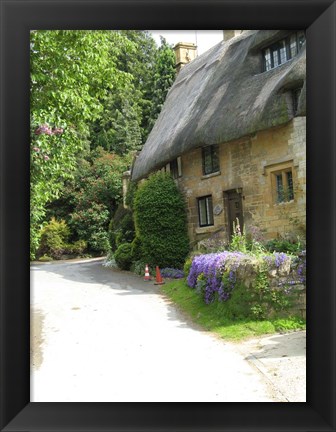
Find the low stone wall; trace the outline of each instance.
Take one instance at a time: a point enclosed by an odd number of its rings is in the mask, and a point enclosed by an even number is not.
[[[305,252],[296,257],[293,257],[284,253],[276,253],[272,255],[266,255],[260,259],[247,256],[245,259],[241,259],[236,269],[236,275],[237,281],[244,284],[247,289],[255,289],[258,282],[258,276],[262,270],[261,267],[265,268],[264,272],[267,277],[270,290],[276,292],[284,294],[290,300],[291,306],[289,310],[286,310],[286,314],[290,313],[306,318],[306,257]],[[225,267],[230,268],[232,265],[237,266],[228,260]],[[270,308],[268,316],[272,316],[276,312]]]
[[[306,256],[304,252],[299,256],[293,256],[282,253],[275,253],[255,256],[238,252],[231,252],[226,251],[218,253],[199,255],[194,257],[187,280],[188,285],[203,295],[204,301],[208,304],[216,300],[228,303],[230,308],[230,301],[246,302],[248,314],[257,318],[268,318],[294,315],[305,319],[306,315]]]

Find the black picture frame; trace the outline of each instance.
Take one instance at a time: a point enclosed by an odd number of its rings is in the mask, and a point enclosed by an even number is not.
[[[175,431],[335,431],[335,172],[335,26],[336,6],[334,0],[236,0],[124,1],[94,0],[1,0],[1,192],[1,269],[1,314],[0,431]],[[29,51],[29,30],[51,28],[85,29],[220,29],[224,28],[269,29],[306,29],[307,43],[307,118],[307,180],[308,274],[307,297],[308,316],[307,375],[307,403],[180,403],[30,403],[29,334]]]

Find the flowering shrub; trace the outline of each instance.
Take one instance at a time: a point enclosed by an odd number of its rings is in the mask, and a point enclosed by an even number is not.
[[[193,258],[187,280],[187,284],[203,297],[206,304],[210,304],[216,300],[220,302],[225,302],[229,300],[228,305],[233,318],[240,316],[246,317],[251,316],[257,319],[267,318],[270,314],[287,313],[298,299],[301,291],[304,290],[305,278],[305,256],[296,258],[282,253],[275,253],[271,255],[257,256],[240,252],[234,252],[224,251],[224,252],[199,255]]]
[[[268,266],[270,266],[274,264],[276,268],[280,268],[282,266],[287,262],[291,260],[290,256],[289,256],[284,253],[278,253],[276,252],[271,255],[267,255],[263,256],[264,261],[266,262]]]
[[[231,238],[230,247],[231,250],[234,251],[247,252],[247,241],[246,236],[245,229],[243,229],[243,233],[241,230],[239,220],[240,219],[236,218],[236,222],[237,223],[233,222],[233,234]]]
[[[297,267],[297,273],[299,280],[302,284],[305,284],[306,282],[306,252],[305,250],[301,252],[297,259],[298,266]]]
[[[114,255],[115,260],[119,268],[123,270],[129,270],[131,266],[132,262],[131,248],[131,244],[129,243],[124,243],[119,246]]]
[[[248,256],[240,252],[231,252],[226,251],[219,253],[214,253],[196,256],[193,260],[187,280],[188,285],[192,288],[196,288],[197,286],[198,291],[204,291],[204,300],[208,304],[215,300],[217,294],[219,300],[224,301],[228,300],[236,282],[236,271],[242,258],[246,257]],[[201,279],[198,277],[202,275]]]

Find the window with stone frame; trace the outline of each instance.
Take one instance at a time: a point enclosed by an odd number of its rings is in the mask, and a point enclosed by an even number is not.
[[[276,170],[271,172],[271,179],[274,203],[279,204],[279,203],[288,202],[294,200],[294,195],[293,174],[292,167],[287,167],[280,170]]]
[[[220,167],[219,162],[219,145],[209,145],[211,146],[203,147],[202,152],[203,176],[204,175],[206,175],[214,173],[219,171]]]
[[[262,50],[263,64],[263,71],[268,71],[279,66],[284,63],[290,60],[297,55],[300,51],[306,40],[304,31],[298,31],[293,33],[271,45]]]
[[[212,197],[213,196],[209,195],[208,196],[204,196],[197,199],[198,203],[199,222],[199,226],[202,227],[210,226],[214,225],[213,206]]]

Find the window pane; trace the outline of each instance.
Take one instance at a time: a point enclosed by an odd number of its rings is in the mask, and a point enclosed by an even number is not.
[[[200,226],[204,226],[213,225],[214,223],[213,214],[213,210],[212,197],[210,196],[208,197],[200,198],[198,199],[199,217],[199,222]]]
[[[276,177],[276,190],[277,202],[282,202],[284,201],[283,184],[282,178],[282,174],[278,174],[274,177]]]
[[[207,207],[208,225],[213,225],[214,223],[213,216],[213,212],[212,197],[207,197],[209,198],[206,198]]]
[[[212,171],[212,163],[211,152],[211,148],[209,147],[205,147],[203,150],[203,170],[205,175],[211,173]]]
[[[291,58],[293,58],[297,53],[297,41],[296,34],[292,34],[290,38],[290,50]]]
[[[218,152],[219,148],[218,145],[213,145],[215,146],[210,146],[203,148],[203,174],[205,175],[210,174],[219,170],[219,161]]]
[[[269,48],[264,51],[264,60],[265,70],[267,71],[271,69],[272,68],[271,63],[271,55],[270,50]]]
[[[293,200],[294,198],[293,184],[292,173],[293,172],[289,171],[286,174],[287,178],[288,196],[288,200]]]
[[[178,176],[178,168],[177,159],[175,159],[171,162],[170,163],[170,172],[173,178],[176,179]]]
[[[273,66],[273,67],[277,67],[279,65],[278,56],[278,50],[279,49],[275,48],[273,49],[272,50]]]
[[[212,145],[212,172],[216,172],[219,171],[219,147],[218,145],[214,145],[213,147]]]
[[[286,62],[287,61],[286,48],[285,42],[284,40],[280,42],[280,62],[281,64]]]
[[[206,208],[206,200],[204,199],[199,199],[198,203],[199,207],[200,225],[201,226],[207,225]]]

